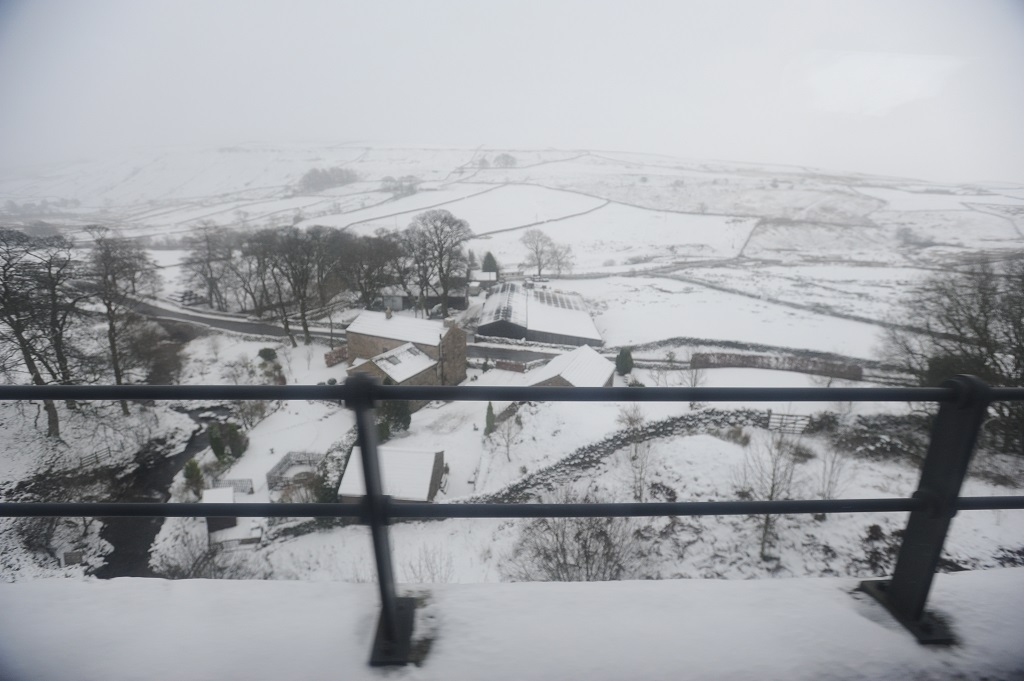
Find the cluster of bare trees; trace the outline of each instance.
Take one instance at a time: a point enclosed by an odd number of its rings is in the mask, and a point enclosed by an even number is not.
[[[121,386],[135,374],[147,370],[159,331],[132,312],[132,299],[149,291],[156,282],[155,266],[139,246],[101,227],[88,230],[94,243],[88,257],[83,259],[71,241],[60,236],[36,238],[15,230],[0,229],[0,370],[10,382],[29,382],[35,385],[85,383],[111,380]],[[47,436],[60,437],[60,418],[58,409],[51,399],[42,404],[47,417]],[[122,401],[122,411],[128,414],[128,405]],[[102,329],[100,337],[93,337],[96,329]],[[75,409],[76,405],[69,401],[66,408]]]
[[[467,223],[444,210],[431,210],[417,215],[404,231],[378,230],[374,235],[360,236],[328,227],[268,229],[245,233],[209,224],[201,226],[185,243],[190,252],[184,263],[191,284],[203,291],[211,306],[219,310],[240,309],[275,315],[293,342],[297,344],[289,322],[293,314],[297,316],[305,343],[310,343],[309,321],[314,312],[326,308],[339,293],[347,291],[357,293],[360,305],[370,308],[388,286],[399,287],[409,298],[423,302],[428,291],[439,296],[443,315],[448,316],[450,292],[465,281],[469,262],[464,245],[473,236]]]
[[[973,374],[994,385],[1016,387],[1024,386],[1024,253],[1020,253],[999,264],[984,262],[974,264],[961,271],[934,276],[924,281],[912,291],[900,312],[901,327],[891,327],[888,332],[886,360],[899,365],[922,385],[935,385],[954,374]],[[988,444],[1002,451],[1024,454],[1024,406],[1020,403],[994,403],[985,433]]]
[[[571,271],[575,263],[575,259],[570,245],[557,243],[539,229],[532,229],[525,232],[520,240],[527,250],[527,257],[525,263],[528,267],[536,267],[538,277],[542,275],[545,269],[554,271],[557,276]]]

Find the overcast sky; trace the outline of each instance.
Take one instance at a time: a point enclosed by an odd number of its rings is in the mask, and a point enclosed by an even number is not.
[[[1024,180],[1024,0],[829,1],[585,2],[538,1],[403,2],[142,0],[72,2],[0,0],[0,158],[5,165],[100,153],[132,146],[309,141],[358,141],[384,144],[588,148],[666,153],[686,157],[795,164],[955,181]]]

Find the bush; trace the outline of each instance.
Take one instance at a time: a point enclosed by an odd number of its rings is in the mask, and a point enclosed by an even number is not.
[[[258,351],[258,355],[260,359],[266,362],[274,362],[277,358],[277,354],[275,349],[269,347],[265,347]]]
[[[718,429],[714,434],[721,439],[746,447],[750,444],[751,439],[749,434],[744,431],[743,427],[739,426],[734,426],[727,429]]]
[[[247,448],[249,443],[248,438],[238,425],[233,423],[227,423],[224,429],[224,433],[227,446],[232,458],[240,458]]]
[[[625,347],[620,349],[615,361],[616,370],[618,374],[624,376],[630,373],[634,367],[634,362],[632,357],[631,348]]]
[[[184,479],[186,489],[194,494],[197,498],[201,497],[205,484],[204,477],[197,460],[194,457],[185,462],[184,471]]]
[[[382,444],[390,440],[392,435],[390,423],[386,420],[382,420],[377,422],[377,429],[378,443]]]
[[[637,537],[629,518],[540,518],[525,525],[507,563],[507,576],[516,581],[606,581],[627,578],[636,568],[639,558]],[[588,493],[581,498],[568,489],[560,495],[559,503],[594,503],[595,499]]]
[[[210,447],[218,461],[223,461],[226,459],[225,452],[225,444],[222,436],[220,424],[212,422],[207,425],[207,436]]]
[[[834,433],[839,429],[840,423],[840,418],[836,413],[824,411],[816,413],[810,416],[809,420],[804,432],[809,434],[822,433]]]
[[[407,431],[411,423],[411,407],[409,401],[405,400],[389,400],[383,402],[378,412],[378,419],[388,424],[391,432],[402,431]]]

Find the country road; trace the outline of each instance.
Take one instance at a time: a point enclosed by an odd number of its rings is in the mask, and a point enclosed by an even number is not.
[[[158,306],[151,303],[136,301],[134,309],[141,314],[154,319],[168,319],[220,330],[243,334],[276,338],[285,338],[285,333],[281,327],[271,323],[246,320],[233,320],[190,313]],[[505,360],[521,362],[528,362],[540,359],[552,358],[551,352],[540,352],[512,347],[493,348],[467,344],[467,357],[474,359]],[[310,335],[326,341],[331,336],[327,333],[314,331]],[[339,329],[334,332],[334,340],[344,340],[345,332]],[[302,335],[300,330],[296,335]]]

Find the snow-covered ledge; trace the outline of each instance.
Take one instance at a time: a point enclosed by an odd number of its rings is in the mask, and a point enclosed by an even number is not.
[[[929,608],[950,620],[961,644],[950,648],[922,646],[873,601],[853,592],[858,582],[852,579],[790,579],[747,581],[688,581],[450,585],[410,587],[405,592],[423,596],[415,637],[433,639],[423,665],[396,669],[369,668],[366,663],[377,618],[377,592],[374,584],[117,579],[109,581],[44,580],[0,585],[0,678],[14,680],[188,680],[375,679],[588,679],[790,679],[887,679],[1020,678],[1024,670],[1024,568],[938,575]]]

